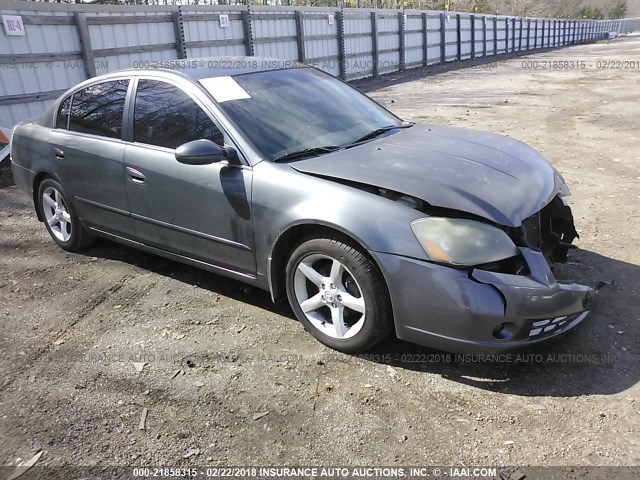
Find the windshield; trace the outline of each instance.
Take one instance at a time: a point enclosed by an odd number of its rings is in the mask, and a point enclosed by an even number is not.
[[[377,129],[390,128],[403,125],[399,119],[366,96],[348,85],[321,71],[309,68],[298,68],[258,72],[228,77],[217,77],[201,80],[201,84],[211,93],[225,113],[264,156],[272,160],[284,157],[295,152],[318,149],[318,153],[329,151],[333,148],[356,142]]]

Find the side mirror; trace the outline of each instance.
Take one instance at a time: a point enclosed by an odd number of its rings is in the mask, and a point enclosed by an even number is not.
[[[175,156],[178,162],[190,165],[205,165],[219,162],[225,159],[227,155],[227,150],[208,139],[201,139],[186,143],[178,147],[175,152]]]

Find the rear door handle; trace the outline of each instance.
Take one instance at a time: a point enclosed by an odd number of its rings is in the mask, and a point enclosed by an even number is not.
[[[54,148],[54,153],[56,158],[59,159],[64,159],[64,154],[63,150],[62,150],[58,148]]]
[[[134,168],[130,167],[126,167],[126,171],[129,178],[133,183],[136,183],[141,184],[145,182],[145,177],[141,172]]]

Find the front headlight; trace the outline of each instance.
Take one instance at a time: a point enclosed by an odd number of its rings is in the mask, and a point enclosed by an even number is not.
[[[459,266],[469,266],[486,264],[512,257],[518,254],[517,248],[505,232],[499,229],[483,223],[471,220],[439,217],[430,217],[414,220],[411,224],[411,228],[429,257],[434,261]]]

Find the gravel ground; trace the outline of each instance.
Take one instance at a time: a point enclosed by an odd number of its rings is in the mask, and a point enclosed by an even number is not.
[[[639,60],[640,38],[563,49],[479,67],[427,76],[417,72],[366,84],[373,97],[386,98],[388,107],[404,119],[484,129],[518,138],[538,148],[564,175],[572,191],[571,202],[581,239],[568,264],[558,269],[560,278],[595,284],[599,279],[616,282],[603,290],[597,310],[581,327],[558,342],[497,362],[451,356],[390,339],[365,356],[348,356],[328,350],[305,333],[286,306],[272,306],[267,293],[173,262],[102,241],[81,254],[69,254],[56,247],[34,215],[28,198],[14,187],[0,189],[0,453],[0,465],[15,465],[42,450],[41,465],[201,465],[205,464],[374,465],[638,465],[640,461],[639,409],[640,345],[640,221],[639,69],[595,69],[599,60]],[[526,59],[587,61],[586,69],[523,69]],[[145,431],[138,428],[144,408],[148,409]]]

